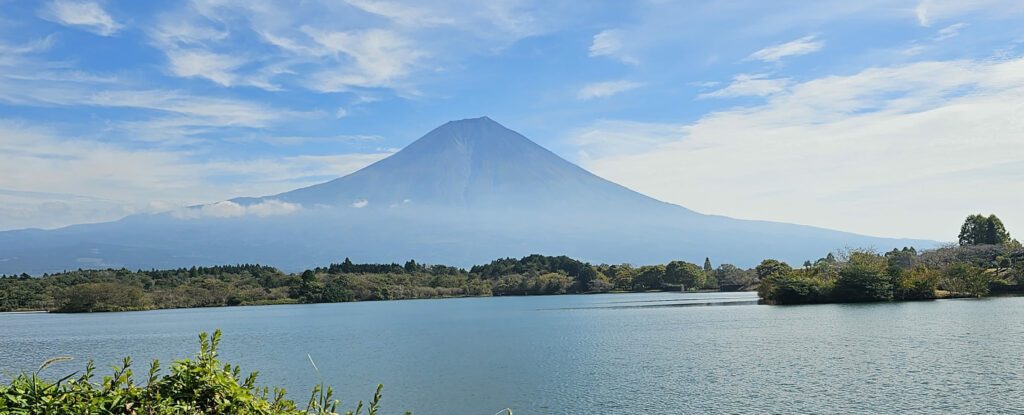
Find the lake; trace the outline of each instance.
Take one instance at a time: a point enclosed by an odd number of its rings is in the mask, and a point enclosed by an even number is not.
[[[919,413],[1020,412],[1024,406],[1024,297],[900,303],[792,306],[755,305],[755,293],[654,293],[480,298],[169,310],[100,314],[0,314],[0,378],[34,367],[53,356],[73,356],[76,360],[56,365],[43,372],[52,378],[82,369],[89,358],[95,359],[102,375],[125,354],[134,357],[140,376],[154,357],[166,364],[197,351],[197,332],[223,329],[222,358],[247,370],[260,370],[262,384],[287,386],[290,397],[303,403],[318,377],[306,355],[312,356],[327,383],[340,390],[346,408],[371,397],[377,383],[384,383],[384,413],[449,414],[493,414],[509,406],[519,414],[768,412],[837,413]]]

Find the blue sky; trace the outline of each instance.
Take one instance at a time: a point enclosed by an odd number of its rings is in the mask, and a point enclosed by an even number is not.
[[[1014,189],[1024,177],[1024,3],[1015,0],[929,1],[701,1],[573,2],[512,0],[275,2],[216,0],[173,2],[58,1],[32,2],[0,0],[0,203],[0,229],[61,226],[244,196],[270,194],[338,177],[392,153],[447,120],[487,115],[600,175],[656,197],[706,213],[808,224],[875,235],[953,239],[962,217],[974,212],[999,213],[1011,228],[1024,230],[1023,195]]]

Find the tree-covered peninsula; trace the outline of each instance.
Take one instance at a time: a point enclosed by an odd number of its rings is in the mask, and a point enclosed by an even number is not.
[[[799,269],[775,260],[765,260],[755,268],[759,283],[758,294],[764,302],[772,304],[789,304],[851,302],[869,302],[903,300],[924,300],[945,297],[980,297],[995,293],[1018,292],[1024,291],[1024,249],[1018,241],[1011,239],[1002,222],[994,215],[971,215],[964,221],[957,243],[922,252],[911,247],[880,253],[865,249],[847,250],[838,254],[832,254],[813,262],[807,261]]]

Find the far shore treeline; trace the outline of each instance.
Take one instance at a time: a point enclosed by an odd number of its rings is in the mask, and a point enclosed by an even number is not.
[[[506,258],[465,269],[441,265],[424,265],[411,260],[403,264],[358,264],[348,261],[289,274],[272,267],[250,264],[156,270],[76,270],[34,277],[28,275],[0,276],[0,311],[24,311],[41,310],[62,312],[121,311],[155,309],[270,304],[312,303],[502,295],[531,295],[669,290],[757,290],[763,302],[774,304],[910,300],[990,295],[996,293],[1024,291],[1024,247],[1010,236],[997,216],[971,215],[963,224],[958,243],[923,252],[911,247],[880,253],[864,249],[852,249],[836,252],[797,267],[769,258],[753,269],[742,269],[727,263],[714,267],[709,257],[702,265],[681,261],[635,267],[629,264],[594,265],[563,256],[531,255],[520,259]]]
[[[593,265],[563,256],[531,255],[520,259],[507,258],[466,269],[440,265],[423,265],[411,260],[403,264],[356,264],[347,259],[343,262],[290,274],[268,266],[249,264],[157,270],[129,270],[125,269],[79,270],[44,275],[38,278],[25,275],[0,277],[0,311],[44,310],[62,312],[119,311],[154,309],[269,304],[312,303],[505,295],[534,295],[626,291],[718,289],[721,283],[738,289],[755,283],[754,270],[743,270],[727,264],[711,270],[709,261],[704,268],[679,260],[665,265],[634,267],[630,265]]]

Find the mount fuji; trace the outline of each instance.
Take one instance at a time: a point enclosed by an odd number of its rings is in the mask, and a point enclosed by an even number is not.
[[[134,215],[112,222],[71,226],[53,230],[30,229],[0,232],[0,273],[38,273],[95,267],[157,268],[234,263],[259,263],[295,270],[339,261],[346,257],[363,262],[398,262],[407,260],[463,266],[486,262],[494,258],[532,254],[566,255],[594,263],[660,263],[678,259],[698,262],[709,256],[716,262],[750,267],[766,257],[800,263],[842,247],[872,247],[883,251],[902,246],[932,247],[933,241],[880,238],[799,225],[745,220],[703,214],[646,196],[592,174],[487,117],[448,122],[389,157],[341,178],[275,195],[240,198],[163,213]]]

